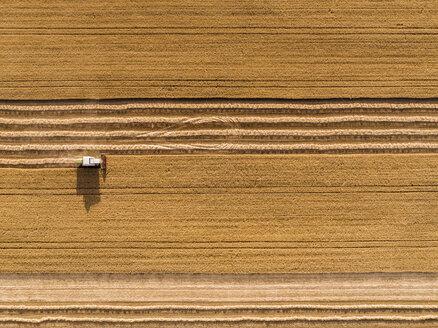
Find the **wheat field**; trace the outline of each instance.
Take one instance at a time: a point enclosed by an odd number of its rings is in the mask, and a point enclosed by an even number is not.
[[[437,43],[438,4],[425,0],[318,0],[298,1],[276,0],[156,0],[73,0],[6,0],[0,2],[0,327],[124,327],[433,327],[438,325],[438,229],[437,216],[438,156]],[[107,169],[78,167],[81,156],[97,156],[106,153]]]

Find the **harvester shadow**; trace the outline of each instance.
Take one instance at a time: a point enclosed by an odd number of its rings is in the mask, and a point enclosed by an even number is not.
[[[85,208],[88,213],[91,207],[99,203],[101,199],[100,194],[99,169],[93,168],[77,168],[77,182],[76,191],[77,195],[82,195]]]

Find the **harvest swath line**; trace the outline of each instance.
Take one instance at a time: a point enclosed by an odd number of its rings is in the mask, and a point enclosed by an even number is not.
[[[435,101],[366,101],[359,102],[355,101],[332,101],[330,102],[318,101],[314,103],[296,102],[274,101],[236,101],[230,100],[221,102],[219,101],[176,101],[168,102],[164,101],[144,102],[140,101],[117,104],[104,104],[100,103],[92,104],[77,104],[59,105],[47,103],[42,105],[28,105],[18,102],[15,104],[0,104],[0,110],[21,111],[64,111],[97,110],[118,110],[141,109],[158,109],[162,110],[169,109],[242,109],[250,110],[259,109],[277,109],[300,110],[339,109],[391,109],[398,110],[415,108],[420,109],[438,109],[438,103]]]
[[[187,310],[210,311],[237,310],[300,310],[304,309],[319,310],[384,310],[388,309],[395,310],[438,310],[438,305],[430,304],[431,305],[417,304],[353,304],[349,305],[329,304],[279,304],[275,305],[263,304],[259,305],[255,304],[212,305],[198,305],[194,304],[184,305],[171,304],[167,305],[142,305],[144,306],[113,305],[85,304],[83,305],[0,305],[0,311],[12,310],[13,311],[29,311],[52,310],[68,311],[69,310],[103,310],[126,311],[170,310]]]
[[[315,130],[257,130],[239,129],[217,130],[211,129],[209,130],[177,131],[110,131],[112,132],[96,131],[87,132],[81,131],[71,131],[67,130],[59,131],[30,131],[0,132],[0,139],[13,139],[66,138],[70,138],[81,139],[85,138],[112,139],[125,139],[129,138],[138,139],[182,138],[201,137],[215,138],[230,137],[251,137],[255,138],[268,137],[275,137],[303,139],[310,138],[345,137],[350,137],[355,136],[364,138],[371,137],[392,137],[396,136],[419,137],[438,136],[438,129],[339,129]]]
[[[251,117],[233,116],[211,117],[206,116],[194,117],[134,117],[126,118],[112,117],[104,118],[100,117],[86,118],[58,119],[10,119],[0,118],[0,125],[47,126],[77,125],[84,124],[133,124],[137,123],[162,124],[197,125],[213,123],[220,124],[288,124],[294,123],[303,124],[322,124],[345,123],[438,123],[438,116],[376,116],[354,115],[349,115],[345,116],[321,117],[302,117],[298,116],[272,117]]]
[[[0,152],[12,153],[41,152],[61,152],[65,151],[69,152],[88,151],[105,151],[117,153],[154,152],[184,152],[191,151],[195,152],[199,151],[222,152],[239,152],[243,153],[250,152],[264,152],[268,153],[279,152],[328,152],[333,151],[337,152],[360,151],[383,151],[387,150],[392,151],[419,151],[424,150],[434,151],[438,150],[438,143],[368,143],[346,144],[248,144],[226,143],[180,144],[165,143],[161,144],[147,144],[105,145],[83,144],[61,145],[28,144],[24,145],[0,145]]]
[[[438,101],[433,100],[415,101],[359,101],[335,100],[311,102],[262,100],[258,101],[229,101],[205,100],[155,101],[118,101],[104,103],[74,102],[70,103],[48,102],[31,104],[6,102],[0,105],[0,166],[71,166],[72,156],[95,155],[101,152],[112,154],[198,153],[370,153],[438,152]]]
[[[226,317],[210,318],[206,317],[178,318],[162,318],[158,317],[142,318],[115,318],[59,317],[26,318],[8,317],[0,318],[0,322],[34,323],[55,322],[77,322],[88,323],[92,322],[101,323],[143,323],[164,322],[179,323],[190,322],[194,323],[199,322],[211,323],[218,322],[283,322],[297,321],[318,322],[346,322],[369,321],[415,321],[419,322],[428,321],[438,321],[438,315],[415,316],[400,316],[395,315],[391,316],[350,316],[346,317],[338,316],[322,316],[310,317],[304,316],[282,317],[257,317],[253,316],[237,317]]]

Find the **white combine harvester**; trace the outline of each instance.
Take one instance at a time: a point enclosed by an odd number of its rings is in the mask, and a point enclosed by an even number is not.
[[[106,169],[106,156],[105,154],[101,154],[100,158],[96,158],[91,156],[84,156],[81,158],[76,159],[76,163],[82,167],[94,167],[104,169]]]

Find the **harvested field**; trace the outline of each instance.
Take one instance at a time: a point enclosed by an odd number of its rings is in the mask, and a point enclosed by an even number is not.
[[[133,154],[174,153],[375,153],[436,152],[438,148],[438,101],[324,101],[316,102],[270,101],[148,101],[131,101],[83,103],[79,102],[65,103],[47,102],[30,104],[22,103],[4,103],[0,105],[0,165],[42,166],[49,165],[74,166],[74,157],[86,153]]]
[[[101,327],[429,327],[438,326],[438,166],[437,3],[424,0],[348,0],[332,1],[244,0],[76,1],[6,0],[0,2],[0,328]],[[97,156],[106,153],[106,169],[78,167],[82,155]]]
[[[430,327],[438,322],[437,282],[438,274],[328,274],[294,275],[289,274],[273,275],[108,275],[0,275],[0,326],[5,327],[138,327],[150,326],[159,327],[280,327]]]

